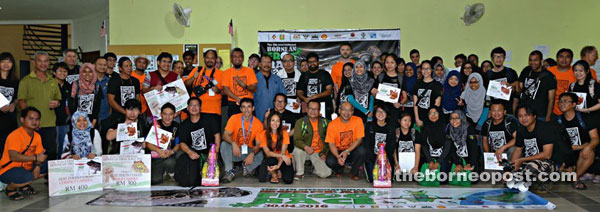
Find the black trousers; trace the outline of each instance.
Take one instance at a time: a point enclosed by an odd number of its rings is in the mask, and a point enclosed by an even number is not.
[[[267,167],[277,165],[278,161],[278,159],[271,157],[267,157],[262,163],[260,167],[259,168],[259,175],[258,173],[259,182],[266,182],[268,177],[268,172]],[[282,179],[285,184],[289,184],[293,183],[294,177],[294,170],[292,164],[288,165],[284,162],[282,162],[282,163],[279,170],[280,170],[282,175]]]
[[[367,150],[361,145],[360,145],[352,151],[350,153],[346,162],[347,164],[348,162],[352,163],[351,174],[355,175],[353,176],[358,176],[360,170],[360,166],[364,164],[367,158]],[[326,165],[330,168],[331,168],[334,173],[343,173],[344,167],[344,166],[338,164],[338,161],[336,157],[330,152],[329,152],[326,158]],[[337,152],[341,153],[340,151]]]
[[[45,128],[40,128],[39,133],[41,137],[42,143],[43,146],[45,150],[45,154],[47,155],[49,160],[57,159],[57,150],[58,150],[56,138],[57,136],[56,127],[43,127]]]

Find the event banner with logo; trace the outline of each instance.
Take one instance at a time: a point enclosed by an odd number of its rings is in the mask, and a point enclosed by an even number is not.
[[[92,159],[84,159],[76,160],[72,159],[58,160],[52,160],[48,161],[48,167],[49,175],[48,179],[49,191],[49,196],[54,196],[74,194],[95,191],[100,191],[103,189],[102,178],[102,157],[97,157]]]
[[[556,205],[530,192],[520,192],[515,190],[492,188],[391,188],[385,189],[363,188],[259,188],[245,187],[223,188],[196,188],[166,187],[154,186],[151,191],[113,191],[87,203],[89,205],[116,206],[166,206],[189,207],[224,208],[261,208],[306,209],[322,208],[337,209],[350,209],[355,208],[362,209],[457,209],[554,209]]]
[[[150,188],[151,170],[151,157],[150,153],[145,155],[103,155],[102,157],[104,168],[103,166],[102,174],[105,189],[122,189],[145,188]]]
[[[347,42],[351,44],[353,51],[351,58],[355,60],[363,60],[367,65],[378,59],[382,53],[394,53],[400,56],[400,29],[383,29],[381,30],[302,30],[278,31],[258,31],[258,40],[261,55],[268,54],[274,58],[273,73],[280,75],[283,71],[282,56],[286,54],[291,54],[295,56],[296,66],[297,69],[301,59],[305,59],[306,55],[311,52],[318,53],[320,60],[320,68],[330,72],[332,66],[339,60],[340,56],[339,47],[341,43]]]

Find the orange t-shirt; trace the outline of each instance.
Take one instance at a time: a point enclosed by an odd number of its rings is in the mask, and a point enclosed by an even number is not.
[[[23,127],[19,127],[8,135],[0,162],[0,167],[5,165],[10,161],[9,150],[13,150],[21,153],[26,149],[30,142],[31,138]],[[44,151],[41,140],[41,135],[34,131],[34,138],[24,155],[31,156],[43,153]],[[4,168],[0,169],[0,175],[13,168],[18,167],[22,167],[28,170],[31,170],[33,166],[33,162],[13,162]]]
[[[238,78],[248,86],[253,84],[257,84],[256,76],[253,69],[243,66],[240,70],[236,70],[236,69],[232,67],[226,70],[225,71],[222,77],[222,82],[223,80],[222,86],[227,87],[231,90],[232,93],[240,98],[253,98],[253,93],[249,91],[238,85],[237,81],[233,78]],[[235,99],[228,97],[228,101],[235,101]]]
[[[222,94],[215,94],[214,96],[210,96],[208,92],[199,97],[202,102],[201,109],[201,113],[208,113],[221,115],[221,102]],[[193,81],[192,87],[201,86],[205,86],[209,83],[207,79],[212,75],[213,70],[205,70],[205,67],[203,67],[199,74],[198,78]],[[217,81],[217,86],[218,90],[223,88],[222,79],[223,71],[215,68],[215,72],[212,79]],[[198,67],[195,67],[190,73],[187,77],[183,79],[185,81],[193,77],[198,71]],[[190,96],[194,97],[197,95],[193,92],[191,92]],[[204,71],[204,76],[199,76],[203,73]]]
[[[338,150],[339,151],[343,151],[349,148],[355,140],[364,137],[364,126],[361,118],[356,116],[352,116],[347,124],[341,121],[341,116],[332,121],[328,126],[327,133],[325,141],[328,143],[334,143]]]
[[[144,89],[143,88],[143,83],[146,77],[146,73],[142,74],[144,75],[139,75],[134,71],[132,71],[131,74],[131,76],[137,79],[140,83],[140,90]],[[143,92],[140,96],[140,101],[142,106],[142,110],[141,113],[145,113],[148,108],[147,105],[147,103],[143,94]]]
[[[313,135],[310,148],[311,147],[315,153],[320,153],[323,149],[323,142],[321,141],[318,129],[318,120],[314,121],[310,121],[312,129],[313,129]]]
[[[242,113],[234,115],[230,117],[225,128],[228,131],[232,133],[231,138],[240,146],[246,144],[250,147],[254,147],[254,140],[258,133],[263,131],[263,126],[259,119],[253,116],[253,120],[244,120],[244,124],[242,127]],[[248,129],[250,129],[248,134],[244,138],[244,131],[248,133]],[[251,129],[250,126],[250,122],[252,122]]]
[[[343,67],[345,63],[338,61],[337,63],[333,65],[331,71],[331,75],[333,82],[337,85],[337,89],[340,89],[343,75]],[[355,63],[355,60],[351,60],[350,62]]]
[[[267,147],[267,132],[268,131],[264,130],[262,132],[257,135],[256,140],[260,143],[260,147],[262,148]],[[271,134],[272,144],[272,145],[270,149],[272,149],[274,153],[278,154],[282,153],[280,149],[276,149],[276,145],[277,135],[275,134]],[[282,137],[283,141],[282,145],[288,145],[290,144],[289,135],[285,129],[282,134]],[[287,150],[286,148],[285,153],[285,155],[291,158],[291,156]]]

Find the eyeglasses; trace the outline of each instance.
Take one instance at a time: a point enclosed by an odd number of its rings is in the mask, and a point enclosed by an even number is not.
[[[290,63],[294,61],[292,60],[282,60],[282,62],[286,63]]]
[[[431,68],[421,68],[421,70],[427,70],[431,71],[433,69]]]
[[[429,113],[428,114],[428,115],[433,116],[439,115],[439,113],[437,112],[431,112]]]
[[[468,83],[473,84],[479,84],[479,82],[477,81],[471,81]]]
[[[560,104],[573,103],[573,101],[567,100],[560,100],[559,103]]]
[[[310,64],[318,64],[318,61],[306,61]]]
[[[455,118],[450,118],[450,120],[460,120],[460,118],[458,117],[453,117]]]

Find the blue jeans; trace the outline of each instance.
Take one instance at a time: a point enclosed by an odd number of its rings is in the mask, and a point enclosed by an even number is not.
[[[57,155],[57,159],[60,159],[62,154],[65,137],[69,131],[69,125],[61,125],[56,127],[57,135],[57,139],[56,139],[58,144]]]

